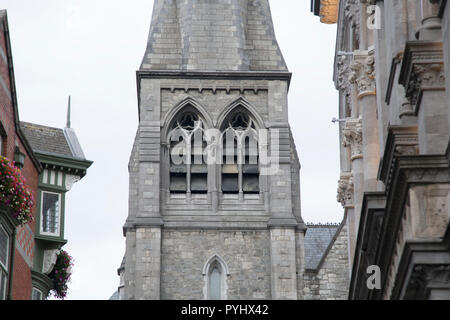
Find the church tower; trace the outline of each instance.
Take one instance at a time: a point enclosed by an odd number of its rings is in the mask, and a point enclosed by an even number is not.
[[[303,290],[304,250],[304,236],[306,228],[301,216],[299,175],[300,165],[288,121],[288,90],[291,77],[276,40],[268,0],[155,0],[146,51],[137,76],[139,112],[139,124],[129,164],[130,188],[128,217],[123,228],[126,239],[126,254],[119,272],[121,276],[120,299],[301,299]]]

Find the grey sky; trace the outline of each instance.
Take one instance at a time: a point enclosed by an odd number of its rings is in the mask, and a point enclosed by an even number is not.
[[[67,96],[72,95],[72,126],[76,131],[87,158],[94,161],[85,178],[76,184],[67,195],[65,237],[69,242],[64,248],[76,259],[68,299],[108,299],[117,288],[119,281],[116,271],[123,257],[125,240],[122,235],[122,227],[127,216],[128,196],[128,175],[127,166],[137,126],[137,100],[135,72],[138,68],[145,50],[153,4],[152,0],[115,1],[104,0],[0,0],[0,8],[7,9],[9,22],[20,116],[20,120],[63,128],[66,120]],[[293,75],[289,96],[289,116],[302,167],[301,174],[302,215],[306,222],[340,222],[343,215],[343,209],[336,201],[336,192],[339,173],[338,126],[331,123],[332,117],[337,117],[337,93],[332,82],[333,53],[335,44],[336,27],[320,24],[318,18],[310,14],[310,0],[270,0],[277,38],[288,66]]]

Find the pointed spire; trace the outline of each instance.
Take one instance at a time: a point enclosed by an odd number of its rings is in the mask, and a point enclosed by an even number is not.
[[[67,117],[66,128],[70,128],[71,126],[70,116],[71,110],[71,97],[69,94],[68,100],[68,104]]]

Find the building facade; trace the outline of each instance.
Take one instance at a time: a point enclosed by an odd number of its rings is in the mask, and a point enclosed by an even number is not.
[[[16,300],[45,299],[54,285],[49,275],[55,263],[59,250],[68,241],[64,239],[65,193],[70,190],[72,184],[82,178],[92,162],[86,160],[74,131],[70,127],[70,120],[66,128],[60,129],[20,122],[19,118],[15,85],[11,47],[6,10],[0,10],[0,156],[17,167],[34,197],[34,206],[31,211],[32,220],[25,223],[20,223],[7,201],[0,201],[0,300]]]
[[[32,299],[37,300],[45,299],[53,286],[51,279],[52,273],[58,254],[67,241],[64,236],[64,231],[66,211],[66,193],[71,190],[74,184],[85,176],[88,168],[92,165],[92,161],[86,159],[74,130],[70,125],[70,119],[65,128],[61,129],[21,121],[20,126],[43,170],[39,176],[36,198],[36,207],[34,246],[34,256],[32,262]]]
[[[42,169],[20,127],[17,104],[12,56],[7,16],[6,11],[0,10],[0,155],[10,162],[15,161],[30,190],[35,193],[38,186],[38,177]],[[21,226],[20,222],[16,219],[11,208],[4,203],[0,203],[0,300],[7,299],[30,299],[32,288],[31,266],[34,253],[34,244],[33,239],[35,232],[35,227],[33,223]],[[33,216],[36,209],[36,205],[32,211]]]
[[[450,95],[448,91],[450,80],[450,9],[445,0],[376,1],[372,0],[312,0],[312,9],[323,23],[337,24],[337,35],[334,70],[334,81],[339,93],[339,114],[341,150],[341,177],[338,188],[338,199],[346,209],[350,257],[352,268],[349,299],[450,299],[450,174],[449,159]]]
[[[137,75],[139,124],[129,164],[130,185],[128,217],[123,228],[126,239],[126,254],[118,272],[121,279],[118,296],[122,299],[315,299],[321,298],[344,299],[348,290],[348,263],[346,225],[306,226],[301,216],[299,162],[288,119],[287,96],[291,77],[276,40],[268,1],[244,0],[185,1],[155,0],[146,52]]]

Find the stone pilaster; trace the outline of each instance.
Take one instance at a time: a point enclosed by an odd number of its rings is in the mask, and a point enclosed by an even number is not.
[[[143,300],[160,300],[161,264],[161,228],[155,227],[150,228],[136,228],[136,250],[135,257],[136,261],[135,272],[135,298]]]
[[[377,107],[375,73],[375,59],[373,51],[355,51],[354,55],[354,59],[351,65],[350,83],[355,84],[360,107],[360,115],[362,118],[362,135],[364,138],[363,148],[364,166],[364,191],[377,191],[377,177],[380,154],[378,131],[378,126],[376,125],[378,121],[377,116]]]
[[[362,152],[363,147],[362,124],[362,118],[348,118],[343,129],[343,134],[344,138],[343,145],[348,148],[351,155],[351,162],[353,181],[353,187],[354,191],[353,196],[353,200],[354,208],[350,208],[347,212],[349,256],[350,262],[352,261],[358,228],[362,199],[364,190],[363,189],[364,178],[363,171],[363,156]]]
[[[296,234],[294,228],[270,228],[270,235],[271,277],[271,283],[272,299],[277,300],[282,300],[289,299],[296,300],[297,296],[296,256]]]

